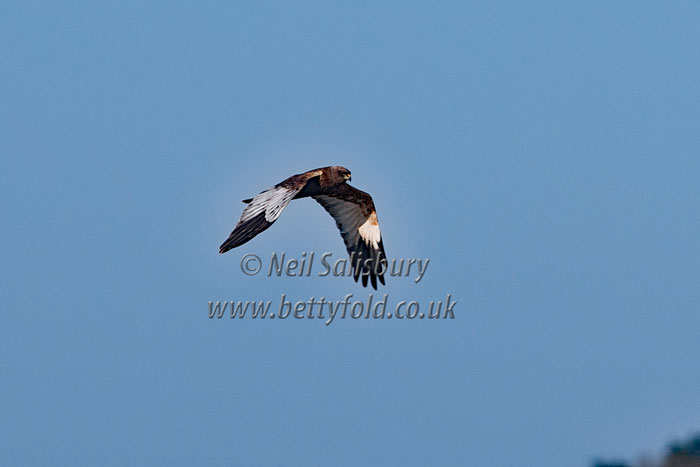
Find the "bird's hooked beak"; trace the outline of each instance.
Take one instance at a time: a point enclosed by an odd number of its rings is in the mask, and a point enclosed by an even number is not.
[[[352,178],[351,174],[346,174],[344,177],[346,181],[351,181],[352,179]]]

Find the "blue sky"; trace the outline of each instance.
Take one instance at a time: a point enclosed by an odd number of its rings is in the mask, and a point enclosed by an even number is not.
[[[352,3],[199,2],[187,5],[162,2],[74,3],[6,2],[0,7],[2,210],[0,365],[1,465],[228,465],[233,466],[588,465],[594,457],[627,457],[658,453],[668,440],[700,430],[699,302],[700,234],[700,6],[693,2],[528,2]],[[422,282],[392,277],[382,290],[391,300],[437,300],[449,293],[458,301],[453,321],[344,320],[328,326],[310,320],[208,320],[208,300],[272,300],[369,294],[348,278],[247,277],[238,268],[242,254],[327,252],[341,258],[345,250],[332,220],[313,200],[295,200],[272,228],[241,248],[220,256],[216,251],[236,222],[245,199],[297,172],[337,163],[353,171],[353,185],[373,194],[389,258],[431,258]]]

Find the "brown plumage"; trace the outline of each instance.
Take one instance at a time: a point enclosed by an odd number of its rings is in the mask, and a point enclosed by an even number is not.
[[[377,286],[377,278],[384,285],[384,273],[388,267],[374,204],[370,195],[345,183],[352,178],[348,169],[338,166],[331,166],[313,170],[292,176],[269,189],[262,192],[253,198],[244,200],[247,205],[234,229],[218,251],[224,253],[245,243],[272,225],[292,199],[311,197],[321,204],[335,220],[349,254],[355,281],[362,277],[363,286],[367,286],[368,279],[375,290]]]

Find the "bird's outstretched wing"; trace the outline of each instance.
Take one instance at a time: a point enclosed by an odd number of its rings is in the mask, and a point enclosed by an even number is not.
[[[370,195],[344,183],[333,187],[322,194],[313,196],[335,220],[350,256],[353,269],[353,276],[356,282],[362,277],[363,286],[367,286],[368,277],[374,289],[377,289],[377,278],[384,285],[384,273],[387,268],[387,262],[374,204]]]
[[[296,195],[300,193],[309,181],[321,173],[318,169],[291,177],[269,189],[262,192],[253,198],[244,201],[247,205],[234,229],[226,240],[220,247],[219,253],[224,253],[233,248],[240,246],[271,226],[277,219],[283,210]]]

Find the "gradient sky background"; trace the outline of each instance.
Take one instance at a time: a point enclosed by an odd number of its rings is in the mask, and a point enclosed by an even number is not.
[[[595,456],[633,458],[660,452],[668,441],[700,430],[700,4],[696,2],[496,2],[474,3],[332,3],[124,2],[4,2],[0,7],[2,210],[0,365],[0,465],[428,466],[586,466]],[[349,278],[247,278],[238,268],[242,254],[332,252],[337,259],[346,255],[333,221],[313,200],[295,201],[270,231],[225,256],[217,253],[249,197],[295,173],[333,163],[352,170],[354,186],[373,194],[389,258],[431,258],[426,276],[418,285],[406,278],[388,278],[389,301],[440,299],[450,292],[458,303],[453,321],[298,321],[208,320],[207,300],[278,300],[283,292],[294,299],[368,295]]]

